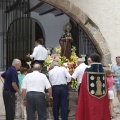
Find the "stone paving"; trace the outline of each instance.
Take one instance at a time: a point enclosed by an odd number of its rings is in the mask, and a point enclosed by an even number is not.
[[[70,100],[69,103],[69,110],[70,108],[69,116],[68,120],[74,120],[75,118],[75,110],[77,101],[77,97],[75,96],[77,96],[77,92],[74,91],[73,93],[72,91],[69,99]],[[120,102],[119,104],[118,100],[116,96],[116,92],[115,94],[115,98],[113,102],[114,106],[114,119],[111,120],[120,120]],[[5,120],[5,114],[3,101],[2,96],[2,84],[0,80],[0,120]],[[47,109],[48,113],[47,111],[48,115],[48,119],[46,120],[53,120],[53,118],[50,112],[51,108],[50,107]],[[14,119],[17,120],[22,120],[20,118],[18,119]],[[115,90],[114,91],[115,93]]]
[[[113,112],[114,117],[115,118],[111,120],[120,120],[120,102],[119,104],[118,100],[116,96],[116,91],[115,93],[115,99],[113,100],[114,110],[114,114]],[[114,91],[115,91],[115,90],[114,89]]]

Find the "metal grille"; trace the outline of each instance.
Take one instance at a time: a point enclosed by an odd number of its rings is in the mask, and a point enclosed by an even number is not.
[[[29,5],[30,7],[29,0],[2,0],[2,19],[3,28],[2,26],[3,35],[2,39],[3,45],[3,52],[2,50],[3,55],[3,59],[1,69],[4,69],[10,66],[13,59],[16,58],[22,59],[26,59],[26,56],[25,56],[27,52],[30,52],[32,45],[31,40],[32,42],[31,29],[32,21],[30,18],[29,20],[30,14],[24,14],[25,12],[29,10]]]
[[[95,52],[98,53],[98,52],[95,46],[92,42],[91,40],[83,30],[80,26],[79,29],[79,56],[83,55],[90,56],[90,54]]]
[[[92,42],[92,41],[86,33],[75,21],[71,20],[70,21],[70,22],[72,26],[72,31],[71,31],[73,39],[73,45],[76,46],[76,54],[80,57],[82,57],[82,55],[85,56],[86,54],[86,58],[92,54],[90,53],[94,53],[94,52],[98,53],[98,52],[95,46]]]
[[[26,56],[27,52],[31,53],[32,52],[31,50],[33,45],[32,41],[32,19],[31,21],[30,16],[29,11],[26,15],[25,12],[30,10],[30,5],[29,0],[0,0],[0,9],[1,9],[0,13],[1,17],[0,19],[2,23],[2,32],[0,32],[0,39],[2,44],[1,47],[1,55],[2,57],[0,69],[4,70],[10,66],[13,59],[16,58],[26,60]],[[77,50],[77,55],[80,56],[84,54],[85,55],[89,56],[91,53],[96,52],[97,52],[97,50],[94,45],[91,41],[89,37],[87,35],[78,24],[75,24],[75,26],[73,22],[74,29],[73,32],[74,45],[76,46]]]

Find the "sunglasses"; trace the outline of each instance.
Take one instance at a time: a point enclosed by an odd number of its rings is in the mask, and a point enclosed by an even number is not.
[[[120,58],[120,56],[115,57],[118,58]]]

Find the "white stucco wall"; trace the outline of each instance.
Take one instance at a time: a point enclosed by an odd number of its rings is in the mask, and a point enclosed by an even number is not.
[[[120,33],[119,35],[120,27],[120,0],[82,0],[65,0],[63,1],[68,1],[70,2],[80,9],[96,24],[99,28],[102,35],[105,39],[108,45],[110,52],[111,52],[112,60],[113,64],[115,61],[115,57],[119,55],[120,55]],[[68,23],[69,19],[68,17],[64,15],[57,17],[56,17],[52,14],[48,14],[41,16],[38,13],[32,12],[31,17],[37,19],[41,24],[44,31],[45,36],[46,40],[46,46],[49,47],[55,47],[58,43],[60,37],[63,32],[63,26],[67,21]],[[61,0],[62,3],[63,0]],[[0,30],[1,32],[1,27]],[[1,20],[1,16],[0,18]]]
[[[52,14],[48,14],[41,16],[37,13],[36,12],[32,12],[31,14],[31,18],[34,18],[38,20],[36,21],[39,21],[42,26],[41,26],[43,30],[44,35],[46,40],[46,46],[49,47],[54,47],[58,45],[59,44],[59,40],[61,36],[64,32],[63,30],[63,26],[68,22],[69,22],[69,17],[65,16],[67,15],[61,15],[63,16],[56,17]]]
[[[108,44],[108,47],[110,48],[112,59],[113,64],[115,61],[115,57],[119,55],[120,55],[120,0],[89,0],[68,0],[76,6],[80,8],[94,23],[98,26],[103,36]]]

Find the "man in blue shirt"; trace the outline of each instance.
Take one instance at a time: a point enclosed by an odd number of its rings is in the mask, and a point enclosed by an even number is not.
[[[2,74],[1,77],[4,78],[4,82],[3,93],[3,98],[5,107],[6,115],[6,120],[14,120],[15,112],[15,93],[18,92],[18,94],[22,94],[21,93],[18,87],[18,77],[17,70],[19,70],[21,66],[21,61],[18,59],[14,59],[12,63],[12,66],[7,69],[7,71]]]

